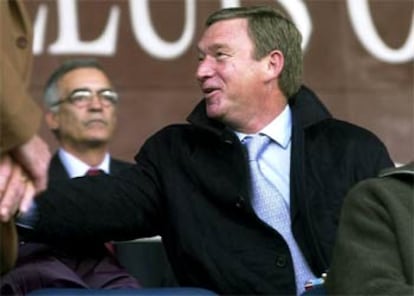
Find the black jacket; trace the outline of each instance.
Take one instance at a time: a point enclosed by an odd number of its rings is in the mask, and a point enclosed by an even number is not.
[[[23,244],[21,243],[19,247],[19,260],[31,260],[31,257],[50,254],[58,256],[65,256],[69,255],[82,258],[91,256],[96,257],[100,257],[110,255],[112,258],[113,256],[107,252],[104,246],[101,242],[91,242],[88,245],[67,243],[61,245],[59,249],[55,248],[51,245],[41,244],[31,244],[27,242]],[[69,180],[70,178],[69,174],[60,159],[58,153],[55,153],[51,159],[48,170],[48,184],[49,188],[54,182],[65,180]],[[117,159],[110,157],[109,171],[112,175],[118,173],[123,169],[130,167],[133,164]],[[24,230],[19,228],[21,242],[25,241],[30,238]]]
[[[203,100],[188,118],[190,124],[168,126],[149,138],[136,157],[136,164],[132,168],[112,177],[81,178],[66,184],[55,184],[38,199],[39,220],[36,229],[38,237],[61,240],[78,239],[120,240],[143,236],[161,235],[173,268],[181,285],[204,287],[223,294],[295,294],[295,282],[292,261],[287,245],[279,234],[260,220],[251,208],[248,186],[248,167],[239,139],[221,123],[207,118]],[[380,169],[392,166],[392,162],[382,142],[370,132],[345,122],[334,119],[311,91],[304,87],[290,101],[293,117],[293,130],[291,160],[291,211],[293,234],[315,274],[320,274],[328,269],[342,200],[349,188],[358,181],[376,175]]]

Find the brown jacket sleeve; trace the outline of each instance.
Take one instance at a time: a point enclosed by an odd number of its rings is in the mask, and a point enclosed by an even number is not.
[[[37,131],[39,127],[41,118],[41,111],[39,107],[30,96],[27,90],[30,74],[32,58],[32,29],[29,17],[21,0],[1,0],[0,3],[0,109],[0,154],[6,152],[30,139]]]

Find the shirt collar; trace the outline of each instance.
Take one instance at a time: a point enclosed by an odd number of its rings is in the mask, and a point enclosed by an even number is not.
[[[285,149],[287,148],[289,143],[291,139],[292,129],[292,116],[290,106],[286,105],[283,111],[274,119],[270,123],[256,134],[265,134],[278,144]],[[250,135],[239,132],[235,131],[235,132],[241,142],[246,136]]]
[[[60,148],[58,152],[59,157],[68,173],[71,179],[72,178],[84,176],[91,167],[74,156],[62,148]],[[110,158],[109,153],[106,153],[104,159],[99,165],[93,168],[99,169],[103,171],[107,174],[109,174],[109,170]]]

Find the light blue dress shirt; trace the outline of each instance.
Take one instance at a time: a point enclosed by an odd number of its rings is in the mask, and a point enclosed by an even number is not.
[[[290,166],[291,146],[292,124],[292,117],[289,105],[287,105],[284,109],[276,118],[256,134],[264,134],[271,138],[271,142],[263,152],[261,156],[258,160],[258,165],[265,176],[272,184],[276,186],[282,195],[289,209],[290,201]],[[249,134],[239,133],[241,132],[235,132],[241,142]]]

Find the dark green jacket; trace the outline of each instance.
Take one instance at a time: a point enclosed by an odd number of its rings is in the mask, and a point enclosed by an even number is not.
[[[414,259],[413,255],[414,249],[414,162],[403,167],[384,171],[379,177],[364,181],[354,187],[345,200],[340,224],[338,232],[338,240],[334,250],[332,266],[328,274],[327,287],[329,294],[352,295],[414,295]]]

